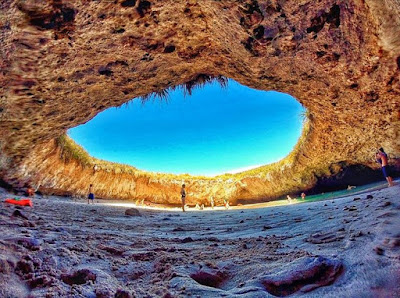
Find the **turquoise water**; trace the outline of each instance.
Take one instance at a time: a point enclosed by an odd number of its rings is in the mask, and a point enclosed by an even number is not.
[[[309,202],[325,200],[331,199],[339,197],[343,197],[353,195],[362,194],[362,193],[380,189],[385,187],[387,186],[387,182],[382,180],[382,181],[377,182],[360,186],[358,186],[354,189],[348,190],[347,189],[333,192],[330,192],[313,195],[306,196],[306,198],[305,202]],[[300,197],[300,201],[302,201],[301,199]]]

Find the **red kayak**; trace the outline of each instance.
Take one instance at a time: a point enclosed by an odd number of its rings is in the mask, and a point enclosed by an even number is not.
[[[33,207],[33,205],[31,199],[14,199],[8,198],[4,201],[7,203],[23,206],[28,206]]]

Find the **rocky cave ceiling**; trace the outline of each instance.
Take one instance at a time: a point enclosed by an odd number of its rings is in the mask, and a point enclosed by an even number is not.
[[[256,199],[275,197],[284,193],[312,187],[319,172],[335,171],[334,166],[343,163],[370,165],[375,147],[384,147],[395,161],[399,158],[400,84],[400,0],[350,0],[346,1],[332,0],[311,1],[307,0],[240,0],[234,1],[214,0],[190,1],[169,0],[64,1],[58,0],[0,0],[0,56],[0,97],[0,175],[3,181],[15,187],[33,184],[47,190],[76,193],[85,193],[89,181],[95,184],[95,190],[101,197],[124,198],[144,198],[157,202],[178,202],[179,183],[185,179],[191,181],[190,197],[195,201],[203,200],[212,194],[234,200],[239,198]],[[84,167],[73,160],[65,161],[56,140],[70,128],[86,122],[105,109],[123,104],[131,99],[182,85],[191,86],[219,76],[233,79],[252,88],[285,92],[295,97],[308,109],[310,122],[308,131],[295,149],[294,158],[273,172],[264,171],[239,177],[209,179],[173,177],[140,172],[106,171],[93,172],[91,167]]]

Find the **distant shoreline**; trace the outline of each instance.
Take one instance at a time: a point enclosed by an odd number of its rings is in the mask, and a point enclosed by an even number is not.
[[[272,207],[287,206],[305,203],[336,199],[349,196],[360,195],[369,192],[387,188],[387,184],[385,181],[359,186],[351,190],[344,190],[307,196],[305,200],[296,197],[290,204],[286,199],[277,200],[266,202],[250,204],[236,205],[226,208],[222,205],[212,208],[209,206],[205,206],[204,209],[198,209],[194,207],[188,207],[184,210],[191,212],[220,211],[252,209],[268,208]],[[182,211],[180,206],[164,204],[154,204],[154,203],[142,205],[136,205],[135,203],[128,201],[120,201],[114,200],[100,199],[96,201],[100,204],[109,206],[134,208],[150,210],[178,211]],[[396,184],[400,182],[400,178],[394,181]]]

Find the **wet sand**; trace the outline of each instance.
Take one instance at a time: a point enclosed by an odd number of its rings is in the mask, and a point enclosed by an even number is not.
[[[0,223],[2,232],[0,236],[0,297],[228,297],[270,297],[287,295],[313,297],[399,297],[400,290],[400,184],[393,187],[374,190],[336,199],[256,209],[233,209],[216,212],[207,210],[183,213],[170,210],[138,209],[140,216],[125,216],[126,206],[111,206],[106,202],[92,205],[62,197],[34,198],[34,207],[17,207],[4,203],[4,198],[9,196],[4,190],[0,190]]]

